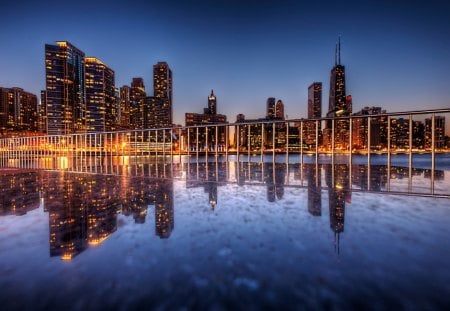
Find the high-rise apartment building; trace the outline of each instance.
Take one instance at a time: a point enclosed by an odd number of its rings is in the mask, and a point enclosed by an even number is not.
[[[57,41],[55,45],[45,44],[45,51],[46,85],[47,101],[46,106],[47,114],[47,134],[65,134],[82,131],[84,130],[85,92],[84,53],[73,45],[66,41]]]
[[[133,78],[132,80],[130,92],[130,127],[133,129],[141,129],[145,127],[144,121],[146,90],[145,92],[144,80],[141,78]]]
[[[308,88],[308,119],[318,119],[322,117],[321,113],[322,109],[321,110],[322,102],[322,82],[313,82]],[[306,123],[304,127],[304,141],[307,145],[311,145],[315,144],[316,136],[316,122],[311,121]],[[321,121],[318,124],[318,135],[320,140],[321,134]]]
[[[435,148],[440,149],[445,147],[445,117],[443,116],[435,116],[434,135],[434,142]],[[430,149],[432,148],[432,141],[433,137],[432,132],[432,120],[431,118],[427,118],[426,120],[425,118],[425,148]]]
[[[216,115],[217,113],[217,99],[215,95],[214,94],[213,90],[211,90],[211,94],[208,97],[208,106],[207,111],[204,112],[211,115]]]
[[[369,141],[369,120],[368,116],[373,116],[370,120],[370,142],[371,150],[378,150],[386,146],[386,138],[387,118],[384,116],[376,116],[387,112],[379,107],[365,107],[353,115],[355,116],[363,116],[360,118],[356,118],[358,117],[352,119],[352,143],[354,148],[359,149],[366,149]]]
[[[322,97],[322,82],[313,82],[308,88],[308,119],[312,119],[321,118]]]
[[[145,113],[146,117],[145,126],[149,128],[171,127],[173,122],[172,101],[172,91],[173,89],[172,74],[171,70],[166,62],[159,62],[153,66],[154,92],[154,96],[146,98]]]
[[[166,62],[159,62],[153,66],[154,92],[154,96],[160,98],[167,98],[172,105],[172,93],[173,89],[172,72],[169,66]]]
[[[36,95],[29,93],[18,87],[8,88],[0,87],[0,130],[1,134],[5,134],[8,132],[25,131],[34,132],[38,131],[38,104]]]
[[[38,105],[39,109],[38,110],[39,115],[38,119],[39,125],[39,130],[42,134],[47,132],[47,94],[46,90],[41,90],[41,92],[40,105]]]
[[[266,106],[266,118],[268,119],[272,119],[276,118],[276,114],[275,99],[274,97],[270,97],[267,99]]]
[[[115,78],[114,71],[98,59],[94,57],[85,57],[85,79],[86,101],[85,123],[86,127],[86,131],[90,132],[107,131],[111,131],[116,129],[116,117],[117,113],[115,105]]]
[[[130,129],[131,127],[131,94],[131,89],[129,86],[125,85],[120,88],[120,111],[118,123],[119,123],[121,129]]]
[[[285,119],[284,106],[284,105],[281,99],[279,99],[276,104],[275,109],[275,117],[278,119],[283,120]]]

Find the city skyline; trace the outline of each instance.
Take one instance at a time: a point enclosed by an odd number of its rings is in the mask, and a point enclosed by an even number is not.
[[[95,10],[107,4],[101,1],[91,4],[92,9],[82,14],[76,22],[62,14],[56,14],[57,10],[72,14],[64,4],[53,2],[45,9],[31,7],[30,3],[24,2],[6,5],[8,9],[20,9],[23,14],[15,19],[8,15],[1,22],[0,38],[9,44],[4,47],[0,64],[4,69],[0,75],[0,85],[7,87],[18,86],[36,95],[45,88],[42,45],[59,40],[67,40],[88,54],[98,57],[116,72],[116,86],[128,85],[133,77],[142,77],[147,87],[151,89],[152,65],[160,61],[166,61],[174,71],[173,106],[175,124],[182,124],[185,112],[201,110],[204,104],[204,95],[214,88],[222,105],[218,112],[233,120],[239,112],[251,119],[264,116],[264,103],[269,96],[282,99],[288,118],[302,118],[307,116],[307,87],[314,81],[322,81],[324,91],[329,89],[329,72],[334,60],[333,51],[338,35],[342,33],[342,62],[346,65],[347,93],[352,95],[356,111],[366,106],[381,106],[389,112],[423,108],[444,108],[449,106],[450,90],[445,86],[450,65],[450,41],[444,28],[448,23],[442,5],[426,6],[414,3],[405,8],[399,4],[372,2],[361,4],[346,2],[341,4],[325,3],[319,6],[288,1],[278,4],[269,1],[255,2],[218,2],[211,6],[199,0],[186,5],[175,0],[167,4],[131,2],[126,8],[113,1],[104,12],[113,21],[106,26],[90,20]],[[55,28],[54,21],[65,21]],[[395,32],[387,31],[396,25]],[[210,29],[204,29],[204,25],[210,25]]]

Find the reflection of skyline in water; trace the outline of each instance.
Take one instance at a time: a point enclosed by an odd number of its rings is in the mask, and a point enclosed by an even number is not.
[[[117,214],[131,216],[136,224],[145,224],[149,206],[154,205],[155,220],[154,227],[155,235],[162,239],[169,238],[175,227],[174,192],[173,177],[180,177],[185,173],[186,189],[202,187],[208,195],[207,200],[213,210],[220,204],[220,186],[225,186],[230,180],[229,170],[233,169],[236,183],[240,187],[248,185],[265,189],[267,203],[283,200],[286,187],[292,187],[290,177],[296,181],[301,180],[301,188],[307,188],[307,210],[311,216],[322,216],[322,191],[328,190],[329,225],[335,236],[336,249],[339,253],[339,239],[344,230],[346,204],[351,202],[352,189],[376,191],[385,191],[388,183],[388,172],[386,166],[373,166],[369,168],[364,165],[353,165],[351,170],[348,164],[306,164],[302,166],[298,164],[246,162],[233,163],[217,162],[184,164],[164,164],[164,163],[123,167],[123,170],[133,170],[149,177],[104,175],[62,172],[34,171],[13,171],[1,174],[2,198],[0,202],[0,215],[22,215],[42,205],[49,218],[49,237],[50,255],[69,260],[86,250],[89,246],[100,244],[118,229]],[[414,169],[410,172],[406,167],[391,167],[390,178],[399,180],[413,176],[423,176],[426,180],[432,177],[429,169]],[[435,171],[435,180],[443,180],[445,175],[443,171]]]

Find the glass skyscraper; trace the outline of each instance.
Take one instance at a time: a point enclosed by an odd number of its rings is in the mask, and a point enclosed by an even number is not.
[[[84,53],[73,45],[66,41],[57,41],[55,45],[45,44],[45,51],[46,85],[47,131],[48,134],[66,134],[83,131],[84,127],[85,94]]]
[[[115,105],[115,81],[114,71],[98,59],[94,57],[85,57],[86,91],[86,131],[110,131],[116,129],[116,115],[117,113]]]

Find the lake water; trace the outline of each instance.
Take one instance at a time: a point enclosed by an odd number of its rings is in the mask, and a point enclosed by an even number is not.
[[[288,164],[281,160],[276,163],[205,161],[186,163],[142,163],[117,166],[106,174],[90,169],[86,172],[52,171],[25,169],[0,169],[0,299],[3,310],[167,309],[343,309],[447,309],[450,305],[450,246],[450,172],[447,161],[440,160],[431,186],[431,169],[420,161],[410,170],[401,159],[389,168],[375,159],[370,169],[357,157],[351,167],[338,159],[335,164]]]

